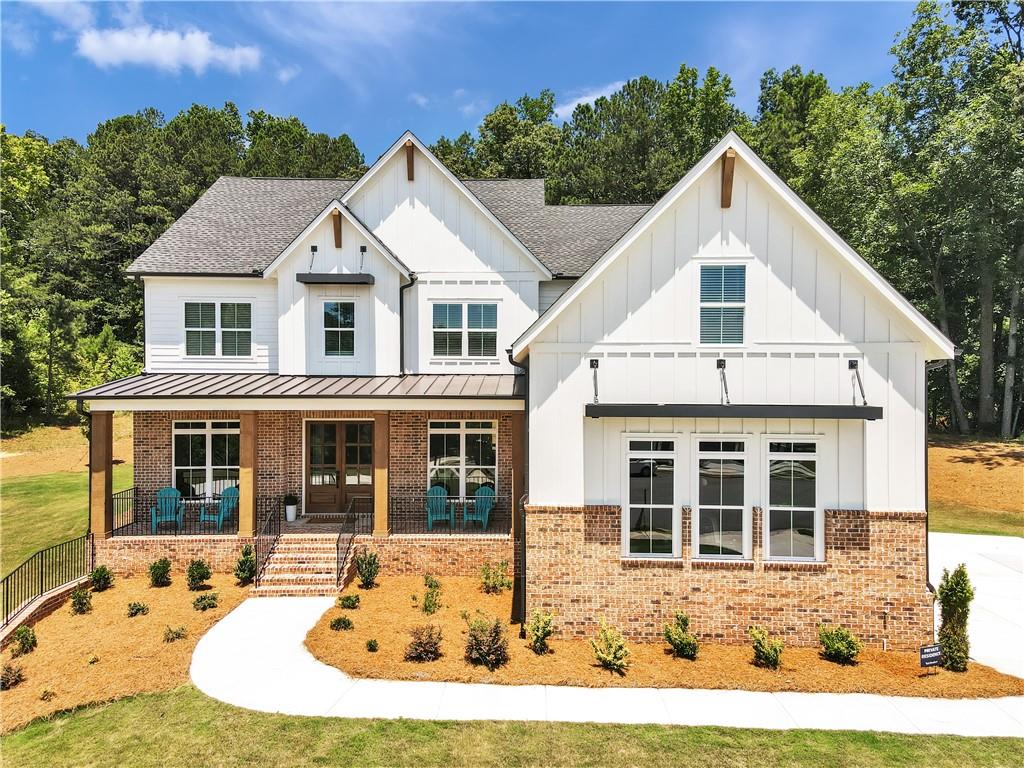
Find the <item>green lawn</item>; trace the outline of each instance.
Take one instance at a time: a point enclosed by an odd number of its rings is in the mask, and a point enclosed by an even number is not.
[[[88,472],[60,472],[50,474],[5,478],[0,485],[0,573],[5,575],[38,550],[82,534],[88,529]],[[114,465],[114,492],[132,486],[132,466],[128,464]]]
[[[749,765],[838,767],[871,766],[1016,766],[1024,749],[1024,740],[889,735],[814,731],[765,731],[742,729],[535,723],[398,721],[305,718],[257,713],[213,701],[189,685],[167,693],[143,695],[34,723],[3,738],[4,767],[71,765],[175,768],[179,767],[272,765],[277,767],[318,765],[503,766],[533,765],[704,766],[718,768]]]
[[[929,531],[941,532],[1017,536],[1024,536],[1024,517],[1019,513],[976,507],[945,501],[929,501]]]

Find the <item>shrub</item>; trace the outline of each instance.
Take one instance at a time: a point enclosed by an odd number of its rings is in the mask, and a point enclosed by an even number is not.
[[[377,652],[378,648],[378,641],[375,639],[369,639],[366,643],[366,647],[367,651],[373,653]]]
[[[440,645],[442,640],[442,633],[439,627],[432,625],[423,625],[411,629],[411,640],[405,652],[404,657],[406,661],[423,662],[437,660],[441,655]]]
[[[24,681],[25,677],[22,666],[11,664],[5,664],[0,672],[0,690],[9,690]]]
[[[602,619],[600,623],[600,629],[596,638],[590,640],[597,661],[600,666],[608,670],[620,674],[624,673],[629,663],[628,658],[630,653],[625,640],[619,630],[610,626]]]
[[[72,614],[84,614],[90,612],[92,608],[91,601],[92,595],[86,588],[77,588],[72,591],[70,596],[71,600],[71,610]]]
[[[967,624],[971,602],[975,594],[964,564],[960,564],[952,573],[944,569],[942,578],[937,590],[937,598],[940,604],[941,624],[938,634],[943,666],[950,671],[962,672],[968,669],[969,643]]]
[[[165,643],[171,643],[181,639],[185,639],[188,635],[187,629],[183,626],[174,628],[167,626],[164,632],[163,639]]]
[[[469,622],[465,652],[465,659],[472,664],[481,665],[492,671],[508,661],[508,642],[505,630],[500,619],[491,620],[484,618],[478,618]]]
[[[441,584],[439,580],[431,574],[427,573],[424,577],[424,586],[429,590],[440,590]]]
[[[91,585],[93,590],[97,592],[101,592],[107,590],[112,586],[114,578],[112,573],[107,566],[101,565],[94,569],[90,576]]]
[[[251,545],[245,544],[235,566],[234,575],[239,584],[244,586],[253,582],[256,574],[256,560],[254,550]]]
[[[841,626],[828,626],[822,625],[819,629],[819,640],[823,649],[822,654],[827,660],[842,664],[853,664],[862,647],[858,639],[847,629]]]
[[[440,588],[429,588],[424,595],[422,603],[422,609],[424,613],[431,615],[435,613],[441,608],[440,595]]]
[[[355,555],[354,562],[361,587],[365,589],[371,589],[375,584],[380,568],[379,558],[375,552],[368,550],[362,550]]]
[[[360,603],[360,596],[356,595],[343,595],[338,598],[337,604],[341,609],[357,609]]]
[[[32,652],[37,646],[37,639],[36,634],[33,628],[25,625],[19,627],[13,632],[12,637],[13,648],[12,649],[12,658],[21,656]]]
[[[167,558],[160,558],[149,566],[149,573],[150,583],[152,587],[165,587],[171,585],[171,561]]]
[[[40,694],[40,700],[45,701],[49,701],[56,697],[56,693],[50,689],[43,689]]]
[[[664,639],[672,648],[675,656],[692,660],[696,659],[699,647],[698,641],[689,630],[689,619],[687,615],[681,612],[677,612],[673,623],[664,625],[663,635]]]
[[[218,604],[218,593],[208,593],[196,597],[193,601],[192,605],[195,610],[200,611],[204,611],[217,608]]]
[[[145,615],[149,613],[149,606],[145,603],[132,601],[128,604],[127,615],[129,617],[133,617],[141,615]]]
[[[297,506],[299,502],[299,499],[297,495],[289,493],[285,495],[283,499],[285,506]]]
[[[499,594],[506,590],[511,589],[513,585],[512,579],[508,574],[508,561],[502,561],[495,566],[488,562],[481,569],[481,585],[484,592],[490,594]]]
[[[781,657],[784,647],[783,641],[771,638],[766,630],[759,626],[753,626],[747,631],[751,638],[754,656],[754,664],[760,667],[772,669],[778,669],[781,663]]]
[[[351,619],[345,615],[332,619],[329,626],[331,630],[336,631],[343,630],[347,631],[353,629],[354,625]]]
[[[203,559],[193,559],[188,566],[186,576],[187,586],[190,591],[196,591],[203,588],[212,575],[209,565]]]
[[[527,636],[530,648],[538,655],[546,654],[549,650],[547,640],[553,633],[553,622],[554,614],[549,612],[541,612],[535,608],[528,622],[526,628]]]

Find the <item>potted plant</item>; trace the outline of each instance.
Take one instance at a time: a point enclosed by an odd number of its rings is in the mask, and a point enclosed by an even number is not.
[[[286,494],[284,497],[285,510],[286,514],[286,520],[289,522],[295,522],[297,515],[297,507],[299,500],[297,496],[293,494]]]

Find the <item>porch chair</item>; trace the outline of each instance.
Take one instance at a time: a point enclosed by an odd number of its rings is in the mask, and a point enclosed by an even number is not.
[[[448,503],[446,488],[439,486],[433,486],[428,489],[426,501],[427,530],[431,531],[435,522],[446,522],[451,530],[454,526],[454,507]]]
[[[495,494],[494,489],[487,486],[481,486],[476,491],[474,497],[475,501],[473,505],[466,505],[463,512],[462,528],[465,529],[467,522],[478,522],[481,526],[481,530],[487,531],[489,520],[489,516],[493,508],[495,500]]]
[[[175,523],[176,530],[180,530],[183,526],[184,508],[180,491],[172,487],[164,487],[156,492],[156,504],[150,508],[151,524],[151,532],[155,536],[159,524],[167,522]]]
[[[237,509],[239,501],[239,489],[231,486],[223,491],[218,501],[216,508],[208,512],[205,504],[200,506],[198,519],[199,523],[208,522],[215,522],[217,533],[221,532],[223,525]]]

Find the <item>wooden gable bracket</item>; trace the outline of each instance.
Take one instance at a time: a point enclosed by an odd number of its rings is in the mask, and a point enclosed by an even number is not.
[[[414,181],[414,152],[415,148],[411,140],[407,140],[405,144],[407,168],[407,176],[409,181]]]
[[[736,153],[734,149],[728,147],[725,151],[722,158],[721,208],[731,208]]]
[[[332,216],[333,222],[334,244],[336,248],[342,248],[342,224],[340,211],[334,211]]]

